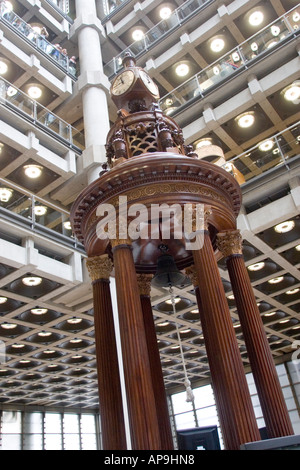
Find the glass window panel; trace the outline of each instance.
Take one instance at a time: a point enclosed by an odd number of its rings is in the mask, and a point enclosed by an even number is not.
[[[41,434],[24,434],[23,437],[24,444],[23,445],[23,450],[43,450],[43,435]]]
[[[48,433],[56,433],[61,432],[61,414],[57,413],[46,413],[45,416],[45,432]]]
[[[95,417],[94,415],[84,414],[82,415],[81,416],[81,432],[84,433],[96,433],[95,422]]]
[[[212,406],[205,408],[198,410],[197,409],[197,414],[198,426],[201,427],[216,425],[219,425],[218,420],[217,411],[215,406]]]
[[[80,450],[80,441],[79,436],[80,435],[72,433],[74,434],[64,434],[64,449],[67,450]]]
[[[81,438],[82,450],[97,450],[97,446],[96,435],[94,434],[82,434]]]
[[[34,412],[35,413],[24,413],[24,431],[26,434],[35,433],[35,434],[42,433],[43,429],[43,414]]]
[[[79,433],[79,416],[76,414],[64,414],[64,433]]]
[[[45,437],[45,450],[62,450],[62,435],[60,434],[46,434]]]
[[[192,410],[192,403],[186,401],[186,392],[182,392],[172,396],[172,399],[174,414],[181,413]]]
[[[6,434],[12,434],[21,433],[22,416],[21,412],[7,411],[3,411],[2,418],[2,431],[3,435]]]
[[[21,450],[21,434],[4,434],[3,432],[2,437],[2,450]]]
[[[193,428],[195,427],[195,423],[194,414],[193,412],[186,412],[188,413],[183,413],[175,416],[176,429],[180,430],[184,429]]]
[[[213,392],[211,385],[207,385],[207,386],[200,387],[193,390],[195,407],[197,408],[201,408],[212,405],[215,403]]]

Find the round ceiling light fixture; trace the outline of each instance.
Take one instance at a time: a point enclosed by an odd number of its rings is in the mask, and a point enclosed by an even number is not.
[[[76,317],[69,319],[66,321],[70,324],[77,324],[82,322],[82,319],[80,318],[74,318]]]
[[[168,19],[171,16],[172,12],[171,8],[166,6],[161,8],[159,14],[161,19],[164,20]]]
[[[135,29],[132,34],[132,39],[135,41],[139,41],[144,38],[144,32],[140,29]]]
[[[264,16],[262,12],[258,10],[256,11],[254,11],[249,17],[249,24],[252,26],[258,26],[263,22]]]
[[[238,124],[239,127],[243,128],[247,128],[251,127],[254,123],[255,120],[254,115],[254,114],[250,112],[251,113],[245,113],[237,117],[236,120]]]
[[[280,276],[269,280],[268,283],[271,284],[277,284],[283,281],[284,277],[282,276]]]
[[[34,179],[39,177],[41,175],[42,171],[42,167],[34,164],[29,164],[31,165],[26,165],[23,167],[24,169],[25,174],[30,178]]]
[[[0,75],[4,75],[7,72],[8,68],[7,64],[4,61],[0,60]]]
[[[48,311],[48,309],[46,308],[33,308],[32,310],[31,308],[31,313],[35,315],[42,315],[47,313]]]
[[[42,216],[46,214],[47,212],[47,207],[45,206],[35,206],[34,209],[34,214],[37,216]]]
[[[182,77],[186,76],[189,72],[189,66],[185,63],[181,63],[177,65],[175,69],[176,74],[180,77]]]
[[[212,139],[208,138],[204,138],[200,140],[196,143],[196,149],[203,148],[201,147],[206,147],[212,145]]]
[[[290,85],[285,88],[284,89],[282,92],[284,99],[295,104],[299,104],[300,96],[300,83],[299,81],[295,81],[297,82],[294,82]]]
[[[35,85],[33,85],[28,88],[28,94],[31,98],[35,99],[39,99],[42,95],[42,91],[40,87]]]
[[[3,304],[7,302],[8,298],[6,297],[0,297],[0,304]]]
[[[253,264],[249,266],[248,265],[248,270],[251,271],[258,271],[264,268],[265,266],[265,262],[260,262]]]
[[[220,52],[224,49],[225,45],[225,41],[221,38],[216,38],[212,40],[210,44],[210,47],[213,52]]]
[[[7,202],[11,199],[13,192],[14,191],[9,188],[0,188],[0,201],[3,202]]]
[[[300,290],[299,288],[296,288],[286,291],[287,296],[288,295],[292,295],[298,293]]]
[[[259,150],[263,151],[265,151],[263,152],[268,151],[272,149],[274,145],[274,141],[270,140],[268,140],[263,142],[258,146]]]
[[[295,222],[293,221],[285,221],[285,222],[278,224],[274,227],[274,230],[278,233],[285,233],[291,231],[295,226]]]
[[[22,279],[22,283],[27,286],[34,287],[40,285],[42,282],[42,278],[40,277],[32,276],[28,276],[30,277],[25,277]]]
[[[17,324],[9,323],[6,322],[6,323],[1,324],[1,327],[8,330],[11,329],[15,329],[17,326]]]

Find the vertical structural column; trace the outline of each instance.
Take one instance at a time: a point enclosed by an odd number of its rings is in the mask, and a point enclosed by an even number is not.
[[[226,450],[238,450],[243,443],[260,440],[260,436],[256,421],[249,391],[228,305],[207,226],[208,221],[204,220],[203,247],[193,251],[194,263],[198,278],[198,283],[201,302],[200,317],[212,379],[213,387]]]
[[[279,437],[294,434],[283,394],[269,345],[250,280],[244,261],[242,253],[242,237],[239,230],[223,231],[218,234],[218,247],[226,259],[227,266],[243,333],[253,374],[257,389],[269,438]]]
[[[86,263],[92,282],[93,290],[94,312],[95,341],[96,345],[97,365],[101,423],[102,427],[103,445],[104,450],[127,450],[122,400],[117,350],[112,305],[110,290],[109,279],[112,268],[112,263],[107,255],[102,255],[88,258]]]
[[[83,163],[84,167],[89,169],[89,183],[98,178],[101,166],[106,160],[105,144],[107,135],[109,131],[109,120],[107,99],[107,95],[110,85],[108,79],[103,72],[103,65],[100,39],[104,32],[100,21],[97,17],[97,13],[95,0],[76,0],[76,19],[73,26],[74,34],[77,34],[80,65],[80,75],[78,78],[78,89],[82,94],[83,115],[85,128],[85,145],[86,149],[83,153]]]
[[[127,450],[123,410],[116,341],[111,297],[110,290],[109,279],[112,268],[112,263],[107,255],[102,255],[88,258],[86,263],[92,281],[93,291],[95,336],[97,363],[100,409],[100,417],[101,421],[103,446],[104,450]]]
[[[153,387],[144,322],[135,268],[130,240],[117,239],[111,240],[114,263],[116,287],[123,361],[129,419],[132,447],[136,450],[159,450],[161,446],[159,427],[157,418],[155,398]]]
[[[157,339],[154,322],[150,295],[151,291],[151,283],[152,275],[144,274],[137,275],[143,315],[150,366],[154,394],[155,396],[156,407],[161,441],[161,450],[171,450],[174,448],[171,429],[170,419],[167,402],[161,364],[159,352],[157,344]]]

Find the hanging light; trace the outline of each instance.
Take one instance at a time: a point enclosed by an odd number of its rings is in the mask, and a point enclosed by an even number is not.
[[[175,319],[176,319],[176,298],[174,293],[173,286],[182,284],[185,278],[184,274],[180,272],[176,266],[174,259],[171,255],[167,254],[168,249],[167,245],[162,244],[158,247],[162,253],[158,258],[157,269],[156,273],[152,280],[152,284],[156,287],[169,287],[170,298]],[[184,358],[182,345],[181,341],[180,334],[177,322],[175,321],[178,340],[178,346],[176,346],[180,351],[182,362],[185,379],[184,378],[184,383],[186,390],[186,401],[191,403],[194,399],[194,396],[192,390],[190,381],[187,374]]]

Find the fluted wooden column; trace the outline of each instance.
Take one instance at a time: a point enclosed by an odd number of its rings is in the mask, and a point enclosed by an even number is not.
[[[152,275],[144,274],[139,274],[137,277],[144,321],[150,366],[154,394],[161,441],[161,450],[170,450],[174,449],[171,428],[165,389],[160,358],[152,310],[151,299],[150,295],[151,291],[151,283]]]
[[[221,232],[218,235],[218,246],[225,258],[229,274],[246,346],[251,367],[257,390],[267,430],[268,438],[274,438],[294,434],[292,426],[272,355],[250,280],[244,261],[242,253],[242,238],[239,230]]]
[[[203,247],[193,251],[194,263],[197,274],[201,302],[200,317],[211,374],[214,392],[224,440],[225,448],[229,450],[238,450],[243,443],[260,440],[260,436],[256,421],[242,362],[223,286],[206,223],[203,232]]]
[[[102,432],[103,450],[127,450],[121,389],[119,371],[113,314],[110,290],[109,279],[112,268],[112,263],[107,255],[88,258],[86,263],[92,281],[93,291],[94,315],[94,320],[96,351],[99,392],[100,414]]]
[[[143,317],[137,279],[130,241],[116,239],[111,241],[113,248],[113,254],[118,307],[125,380],[132,446],[136,450],[159,450],[161,445],[154,393]]]

